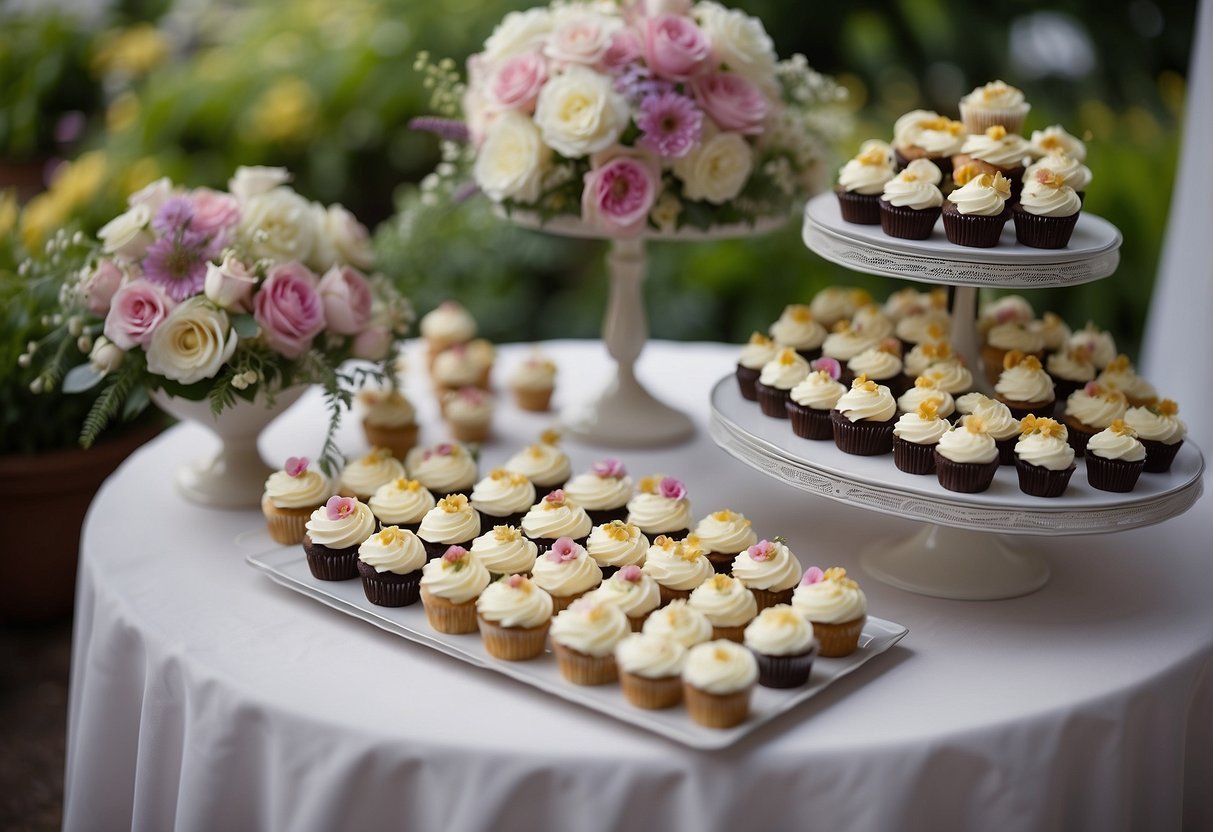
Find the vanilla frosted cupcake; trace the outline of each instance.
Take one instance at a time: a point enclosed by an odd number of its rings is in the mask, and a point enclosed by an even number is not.
[[[694,535],[699,541],[714,569],[719,574],[728,574],[732,567],[734,557],[756,543],[758,538],[752,527],[752,522],[739,513],[727,508],[710,514],[699,521],[694,530]]]
[[[1063,421],[1067,426],[1069,439],[1078,456],[1083,456],[1089,439],[1100,431],[1108,427],[1115,421],[1124,417],[1127,411],[1127,401],[1123,393],[1117,390],[1105,388],[1095,382],[1091,382],[1070,395],[1066,401]]]
[[[650,710],[667,708],[678,704],[682,698],[681,672],[685,661],[686,649],[680,644],[664,636],[636,633],[623,638],[615,647],[615,657],[621,685],[625,697],[632,706]]]
[[[599,685],[614,682],[618,676],[614,653],[615,647],[632,632],[625,614],[613,604],[597,603],[581,599],[556,614],[550,629],[551,642],[561,674],[567,681],[581,685]]]
[[[1014,448],[1015,462],[1021,491],[1032,496],[1045,497],[1058,497],[1063,493],[1076,467],[1074,450],[1067,441],[1067,432],[1065,426],[1050,418],[1038,418],[1030,416],[1022,420],[1022,433]]]
[[[952,319],[946,309],[932,307],[919,313],[906,316],[897,321],[894,331],[895,336],[911,350],[904,357],[905,369],[908,374],[918,374],[930,361],[926,360],[916,369],[912,368],[909,362],[918,359],[919,355],[913,351],[914,346],[947,342],[952,330]]]
[[[793,304],[785,307],[779,318],[769,328],[770,337],[781,347],[790,347],[807,360],[812,360],[820,355],[822,344],[827,334],[825,327],[815,320],[810,307],[803,304]]]
[[[987,490],[992,482],[1000,463],[999,451],[994,439],[987,431],[985,422],[978,414],[971,414],[962,418],[961,422],[943,435],[936,447],[935,462],[939,484],[947,490],[965,493],[975,493]]]
[[[421,482],[437,498],[450,494],[469,495],[477,479],[477,465],[474,457],[466,447],[458,443],[442,443],[430,448],[415,448],[406,456],[406,465],[413,478]]]
[[[1186,425],[1178,418],[1179,408],[1177,403],[1168,398],[1149,405],[1127,409],[1124,420],[1136,432],[1146,451],[1144,471],[1154,473],[1168,472],[1186,436]]]
[[[856,328],[849,320],[836,323],[823,343],[822,350],[823,357],[833,359],[839,363],[844,370],[839,380],[848,385],[853,376],[846,367],[850,360],[869,349],[876,347],[883,336],[865,332]]]
[[[1088,482],[1092,487],[1104,491],[1123,493],[1132,491],[1144,467],[1146,451],[1133,428],[1127,425],[1123,419],[1116,419],[1108,427],[1092,436],[1086,445],[1086,467]]]
[[[689,534],[692,521],[690,503],[685,485],[679,480],[661,475],[654,475],[640,479],[638,491],[627,504],[629,522],[639,527],[647,536],[666,535],[673,537],[683,537]]]
[[[893,146],[898,166],[905,169],[916,160],[924,160],[936,167],[939,174],[950,174],[952,169],[951,157],[960,151],[966,134],[962,123],[947,118],[933,111],[925,110],[915,110],[904,114],[895,121],[893,131]]]
[[[831,414],[835,445],[845,453],[867,456],[884,454],[892,451],[893,429],[897,412],[897,405],[889,388],[861,376],[852,381],[851,389],[841,396]]]
[[[388,607],[400,607],[415,604],[419,597],[419,584],[422,574],[421,570],[427,560],[424,547],[413,532],[393,526],[389,526],[372,535],[359,546],[357,565],[365,595],[371,604]]]
[[[849,319],[857,309],[871,302],[871,297],[865,290],[846,287],[831,286],[817,292],[810,303],[810,310],[814,318],[825,327],[832,328],[838,321]]]
[[[553,361],[539,354],[530,355],[510,376],[509,385],[514,394],[516,402],[520,409],[533,412],[544,412],[549,411],[557,373],[557,366]]]
[[[1045,167],[1036,171],[1032,178],[1024,180],[1018,203],[1012,208],[1017,240],[1022,244],[1033,248],[1058,249],[1066,247],[1076,226],[1083,202],[1075,190],[1068,185],[1064,176]]]
[[[994,125],[979,133],[969,135],[962,146],[961,151],[953,160],[954,164],[973,164],[981,173],[998,174],[1007,179],[1014,193],[1021,180],[1029,154],[1029,144],[1023,137],[1001,125]]]
[[[497,467],[474,485],[470,498],[472,506],[480,513],[483,523],[488,526],[501,525],[518,525],[526,513],[536,501],[535,487],[526,476]]]
[[[922,376],[931,366],[947,361],[954,360],[955,356],[953,348],[947,340],[946,332],[942,327],[932,324],[924,335],[915,331],[914,336],[921,336],[903,358],[903,371],[911,379]]]
[[[789,603],[792,593],[801,577],[802,569],[798,559],[782,541],[777,538],[773,541],[761,540],[738,554],[732,564],[732,576],[742,582],[753,594],[759,611],[775,605]]]
[[[986,332],[986,341],[981,350],[981,356],[987,379],[995,384],[1004,367],[1004,361],[1007,354],[1014,351],[1040,358],[1044,351],[1044,339],[1042,334],[1027,323],[1007,322],[994,325]]]
[[[786,603],[764,609],[745,629],[743,642],[756,658],[759,672],[758,681],[762,686],[782,689],[798,687],[808,682],[812,662],[817,650],[813,626],[806,617]]]
[[[912,162],[900,173],[885,183],[879,204],[881,225],[884,233],[897,238],[919,240],[927,239],[931,234],[938,219],[943,201],[943,195],[940,189],[941,171],[935,164],[923,158]]]
[[[1030,414],[1045,417],[1050,415],[1055,407],[1053,379],[1044,370],[1036,355],[1026,355],[1014,349],[1004,357],[1004,368],[995,385],[995,396],[1009,408],[1013,417],[1021,419]]]
[[[793,432],[800,437],[813,440],[829,440],[834,436],[830,418],[830,412],[847,389],[838,379],[842,373],[840,365],[835,359],[821,358],[813,362],[811,371],[804,379],[791,389],[786,407]]]
[[[982,133],[991,126],[999,125],[1012,132],[1020,132],[1030,107],[1022,91],[1000,80],[996,80],[976,88],[960,100],[959,109],[965,130],[969,133]]]
[[[565,494],[583,507],[596,525],[627,518],[627,504],[634,492],[633,483],[622,463],[616,458],[607,458],[594,463],[590,471],[573,477],[564,488]]]
[[[375,532],[375,519],[369,508],[363,503],[352,497],[333,496],[323,505],[313,511],[306,523],[306,533],[302,542],[310,572],[319,580],[334,581],[349,580],[358,577],[357,559],[359,546]]]
[[[1056,399],[1063,402],[1070,394],[1094,380],[1096,374],[1094,365],[1091,361],[1089,351],[1083,347],[1067,347],[1062,351],[1050,354],[1046,361],[1046,370],[1053,379]]]
[[[1015,464],[1014,447],[1020,437],[1021,429],[1020,420],[1015,418],[1009,408],[1000,401],[977,394],[978,398],[973,400],[970,412],[980,417],[984,423],[986,431],[994,440],[999,452],[1000,464],[1007,465]]]
[[[840,567],[833,567],[823,571],[817,567],[809,567],[793,595],[792,607],[812,623],[814,633],[819,642],[821,656],[830,658],[848,656],[856,649],[866,617],[867,603],[865,594],[855,581],[847,576],[846,570]]]
[[[401,459],[417,444],[418,430],[415,410],[411,402],[398,390],[362,390],[357,397],[357,402],[363,414],[362,425],[365,437],[371,446],[388,448],[396,458]]]
[[[464,387],[454,391],[446,393],[443,398],[443,412],[455,439],[461,442],[485,442],[490,435],[495,402],[493,396],[476,387]]]
[[[439,399],[445,411],[445,394],[464,388],[479,386],[482,370],[475,357],[466,345],[456,345],[441,351],[432,362],[431,373]]]
[[[510,458],[503,467],[509,470],[523,475],[529,478],[538,490],[548,491],[563,487],[571,473],[571,464],[567,455],[558,445],[559,437],[553,432],[544,432],[540,442],[528,446]]]
[[[553,611],[553,604],[550,596],[525,576],[511,573],[486,586],[476,601],[477,624],[487,652],[493,657],[509,661],[520,661],[537,657],[543,653]]]
[[[1086,147],[1083,141],[1067,132],[1061,124],[1047,126],[1044,130],[1033,131],[1030,137],[1030,152],[1033,157],[1038,159],[1053,154],[1063,154],[1080,162],[1086,159]]]
[[[636,525],[619,520],[594,526],[589,535],[586,545],[587,551],[603,571],[604,575],[609,576],[616,570],[629,565],[643,565],[650,543],[648,539]]]
[[[440,557],[429,561],[423,566],[420,587],[420,593],[429,625],[438,632],[449,634],[474,633],[478,630],[476,600],[490,582],[489,573],[477,559],[461,546],[449,546]]]
[[[572,538],[582,547],[586,544],[588,536],[592,529],[592,522],[586,512],[562,490],[558,489],[549,493],[541,500],[530,508],[521,520],[521,527],[524,534],[538,545],[540,553],[546,552],[560,538]]]
[[[340,476],[338,483],[338,493],[344,496],[352,496],[364,501],[370,498],[381,485],[401,477],[405,477],[405,469],[401,462],[393,456],[390,449],[376,447],[363,456],[347,463]]]
[[[713,728],[730,728],[745,722],[749,715],[751,693],[758,676],[757,663],[752,653],[741,645],[728,640],[717,640],[694,646],[688,651],[683,671],[684,695],[689,715],[698,724]]]
[[[646,619],[642,628],[643,633],[669,638],[686,648],[711,640],[712,635],[712,624],[702,613],[690,607],[685,599],[671,601],[650,614]]]
[[[950,423],[939,415],[938,399],[928,398],[919,404],[915,411],[902,413],[894,427],[893,457],[895,465],[899,470],[916,475],[931,474],[935,472],[934,451],[940,439],[951,427]]]
[[[397,526],[417,533],[424,516],[437,504],[433,494],[418,481],[400,477],[379,486],[367,504],[382,526]]]
[[[753,332],[746,344],[741,349],[735,372],[741,394],[746,400],[757,401],[756,383],[765,364],[774,358],[779,347],[774,340],[759,332]]]
[[[788,346],[779,350],[773,359],[763,366],[755,386],[758,401],[763,415],[774,418],[787,418],[786,406],[790,398],[790,390],[809,374],[809,363],[796,351]]]
[[[496,525],[487,532],[474,539],[470,551],[485,567],[494,576],[531,573],[538,555],[538,550],[535,544],[526,538],[517,527],[506,525]]]
[[[1017,294],[1007,294],[999,297],[983,305],[980,310],[978,320],[978,330],[984,336],[993,327],[1001,324],[1012,323],[1028,326],[1036,317],[1036,313],[1030,302],[1022,296]]]
[[[850,223],[875,225],[880,223],[879,198],[885,183],[894,176],[894,155],[891,147],[884,142],[869,140],[862,145],[860,153],[850,160],[840,169],[835,190],[839,203],[842,219]]]
[[[712,564],[707,558],[697,539],[692,538],[680,542],[663,535],[655,538],[646,554],[643,571],[657,581],[663,605],[679,599],[688,599],[692,591],[715,573]]]
[[[623,567],[598,587],[585,595],[586,599],[601,603],[613,604],[621,609],[628,618],[632,631],[640,632],[645,620],[660,604],[660,595],[658,585],[651,577],[643,573],[641,568],[633,564]]]
[[[1004,226],[1010,215],[1008,203],[1011,197],[1011,184],[1002,174],[976,173],[966,167],[956,171],[954,177],[959,186],[948,195],[942,211],[945,235],[950,243],[970,247],[980,247],[989,248],[997,245]]]
[[[1114,340],[1110,333],[1101,329],[1092,322],[1088,322],[1084,328],[1073,333],[1067,341],[1067,346],[1086,349],[1092,363],[1097,370],[1102,370],[1119,354]]]
[[[713,626],[713,638],[740,642],[746,625],[757,615],[758,609],[753,592],[740,580],[727,575],[714,575],[690,592],[688,605],[706,616]]]
[[[1042,337],[1045,351],[1054,352],[1063,349],[1072,332],[1066,323],[1059,316],[1052,312],[1045,312],[1042,318],[1029,323],[1030,328]]]
[[[1157,391],[1149,382],[1138,374],[1127,355],[1121,354],[1108,363],[1095,380],[1101,387],[1118,390],[1124,393],[1129,407],[1139,407],[1151,404],[1158,399]]]
[[[439,353],[452,346],[465,343],[475,338],[477,331],[476,321],[466,309],[455,300],[447,300],[422,317],[419,323],[419,331],[426,344],[431,364]]]
[[[1028,166],[1024,173],[1023,180],[1025,184],[1033,180],[1039,171],[1046,170],[1060,177],[1064,183],[1075,191],[1081,201],[1093,178],[1091,170],[1078,158],[1063,152],[1055,152],[1047,155]]]
[[[970,391],[973,386],[973,377],[971,372],[957,356],[933,363],[922,374],[933,380],[938,388],[955,396]]]
[[[939,387],[936,379],[928,376],[920,376],[915,379],[914,385],[899,397],[897,401],[898,411],[902,413],[916,413],[922,405],[929,402],[934,405],[937,417],[949,418],[956,411],[956,402],[952,395]]]
[[[437,501],[435,507],[424,515],[417,533],[425,546],[428,555],[431,559],[440,557],[450,546],[470,547],[474,539],[480,535],[481,528],[479,515],[462,494],[452,494]]]
[[[602,583],[602,571],[594,560],[589,557],[584,547],[566,536],[556,540],[548,550],[538,556],[532,569],[532,579],[551,595],[557,611],[565,609],[573,602]]]
[[[266,480],[261,506],[271,538],[281,545],[297,545],[302,542],[306,531],[306,523],[311,514],[332,496],[333,489],[330,480],[320,472],[309,469],[309,460],[304,457],[289,457],[282,469],[271,474]]]
[[[868,349],[851,359],[846,366],[853,377],[863,376],[877,383],[887,386],[894,397],[900,395],[906,388],[903,372],[900,341],[895,338],[884,338],[874,347]]]

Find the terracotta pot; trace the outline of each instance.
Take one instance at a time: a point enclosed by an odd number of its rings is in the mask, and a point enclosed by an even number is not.
[[[87,449],[74,448],[31,455],[19,454],[0,456],[0,494],[6,538],[0,552],[9,563],[0,586],[0,619],[30,622],[55,620],[69,615],[73,608],[81,526],[86,512],[98,488],[126,457],[161,430],[159,424],[134,427]]]

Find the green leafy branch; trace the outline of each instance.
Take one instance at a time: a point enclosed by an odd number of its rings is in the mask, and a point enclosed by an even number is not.
[[[124,406],[134,393],[142,387],[146,366],[146,360],[142,352],[137,350],[129,353],[121,366],[109,376],[104,388],[94,403],[85,420],[80,437],[80,445],[89,449],[104,428],[124,411]]]

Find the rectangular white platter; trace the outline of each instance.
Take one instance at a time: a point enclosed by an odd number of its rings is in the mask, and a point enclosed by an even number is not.
[[[479,634],[445,635],[429,628],[421,602],[404,608],[382,608],[367,601],[359,579],[329,583],[312,577],[301,547],[280,547],[246,557],[248,563],[280,584],[339,611],[473,665],[488,668],[533,687],[700,750],[725,748],[765,723],[794,708],[896,644],[909,631],[902,625],[868,616],[857,650],[848,657],[832,659],[815,658],[808,685],[787,691],[755,686],[750,719],[738,727],[721,730],[702,727],[692,721],[682,706],[655,712],[628,706],[617,683],[595,687],[577,686],[562,679],[550,648],[540,657],[526,662],[509,662],[496,659],[485,652]]]

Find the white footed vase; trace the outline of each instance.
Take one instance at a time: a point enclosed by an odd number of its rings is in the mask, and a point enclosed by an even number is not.
[[[300,385],[278,392],[270,405],[261,393],[252,402],[241,399],[217,415],[212,414],[208,400],[194,401],[169,395],[161,391],[148,391],[152,402],[163,411],[179,420],[198,424],[208,429],[218,438],[220,446],[216,454],[187,463],[175,474],[175,488],[182,497],[197,504],[226,509],[255,509],[259,506],[266,479],[273,470],[262,458],[258,449],[258,438],[264,429],[303,395],[308,386]]]

